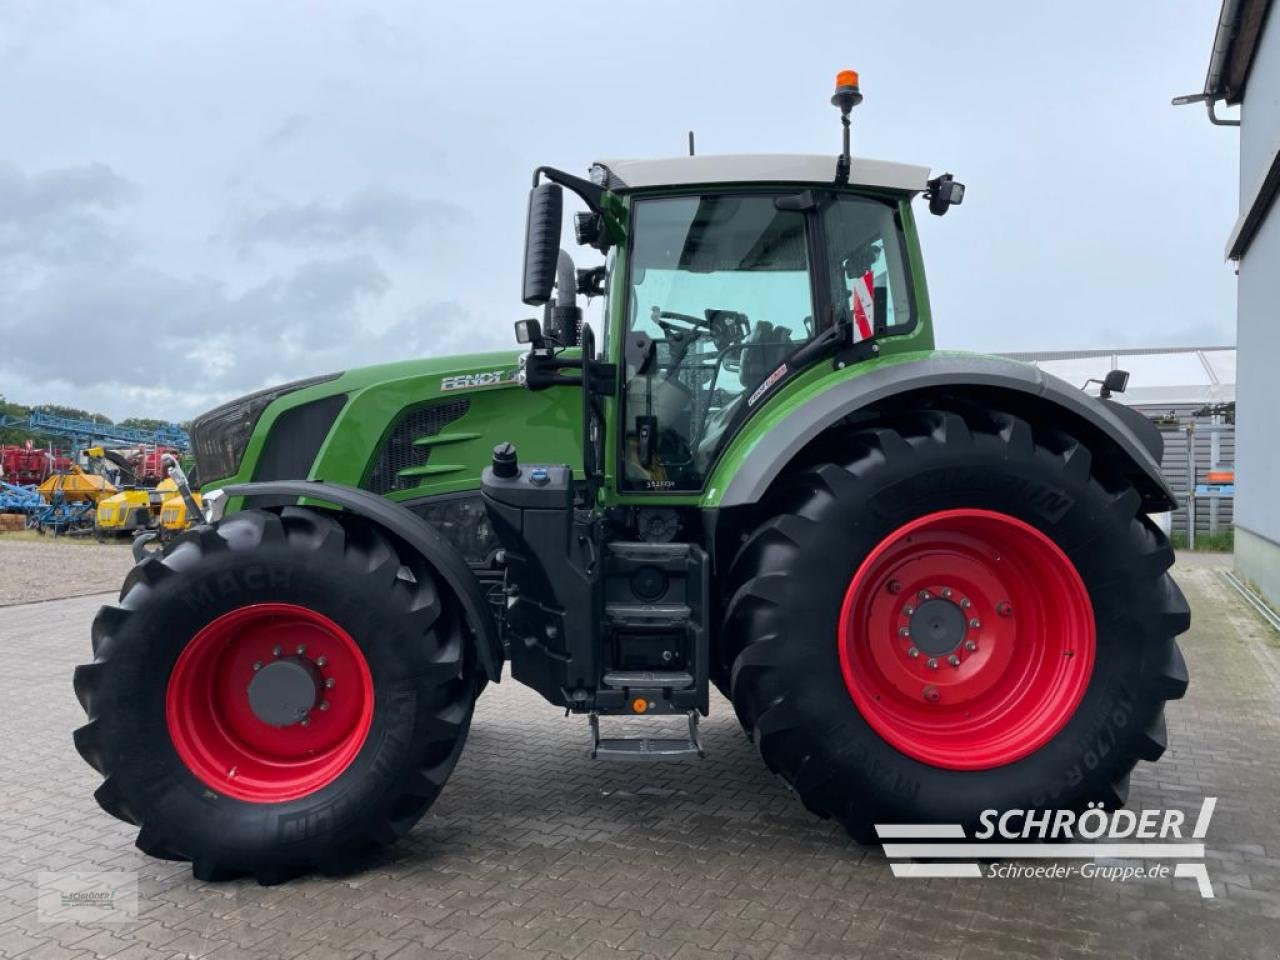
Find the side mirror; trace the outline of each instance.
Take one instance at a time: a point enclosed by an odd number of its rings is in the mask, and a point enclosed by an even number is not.
[[[544,183],[530,190],[526,227],[526,238],[524,256],[523,303],[532,306],[542,306],[551,299],[559,254],[563,204],[563,188],[556,184]]]
[[[1104,376],[1100,390],[1099,396],[1105,399],[1110,397],[1113,392],[1122,394],[1126,391],[1130,373],[1124,369],[1113,369]]]
[[[953,176],[947,173],[928,181],[928,188],[927,193],[929,209],[932,214],[940,216],[945,214],[952,205],[960,205],[963,201],[965,190],[964,184],[954,180]]]

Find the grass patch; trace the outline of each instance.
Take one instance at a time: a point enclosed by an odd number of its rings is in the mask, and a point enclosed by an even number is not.
[[[1215,533],[1199,533],[1196,537],[1195,552],[1234,552],[1234,530],[1228,530]],[[1171,542],[1175,549],[1187,550],[1187,537],[1185,533],[1176,532],[1171,535]]]

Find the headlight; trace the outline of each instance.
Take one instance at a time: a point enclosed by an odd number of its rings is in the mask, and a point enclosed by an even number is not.
[[[263,412],[273,401],[286,394],[337,378],[341,374],[335,373],[300,380],[247,395],[201,415],[192,422],[191,436],[198,474],[203,483],[232,476],[238,471],[240,463],[256,424]]]

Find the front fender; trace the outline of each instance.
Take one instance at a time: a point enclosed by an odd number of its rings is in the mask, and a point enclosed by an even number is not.
[[[499,682],[504,656],[496,625],[478,581],[461,553],[437,531],[410,510],[372,492],[348,486],[317,481],[287,480],[237,484],[222,488],[225,497],[267,497],[273,500],[305,498],[314,504],[329,504],[368,520],[402,540],[422,556],[453,591],[460,603],[474,638],[477,660],[490,681]]]
[[[1062,417],[1064,425],[1104,439],[1118,455],[1125,473],[1134,481],[1148,512],[1175,509],[1174,494],[1160,473],[1158,431],[1145,429],[1133,419],[1141,414],[1091,397],[1067,382],[1032,365],[1001,358],[967,354],[932,354],[912,359],[887,358],[865,372],[833,374],[834,382],[823,381],[810,387],[806,397],[771,416],[767,410],[737,440],[744,446],[723,459],[710,488],[723,490],[717,503],[704,506],[730,507],[757,503],[790,461],[818,435],[852,413],[906,394],[973,389],[1007,392],[1015,413],[1020,401],[1049,407]]]

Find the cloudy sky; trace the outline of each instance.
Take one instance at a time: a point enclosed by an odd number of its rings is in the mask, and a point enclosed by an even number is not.
[[[1219,0],[951,5],[849,1],[780,6],[776,2],[516,3],[87,3],[2,0],[0,29],[0,392],[13,402],[68,402],[115,416],[186,416],[266,383],[378,361],[507,345],[518,317],[523,218],[530,171],[540,162],[582,172],[595,157],[679,154],[692,127],[701,152],[836,152],[839,122],[827,98],[837,68],[859,68],[867,101],[855,112],[854,152],[951,170],[970,187],[965,205],[941,220],[921,213],[922,231],[940,345],[985,350],[1234,342],[1234,276],[1221,257],[1237,204],[1235,131],[1208,125],[1201,108],[1170,108],[1171,96],[1201,89]]]

